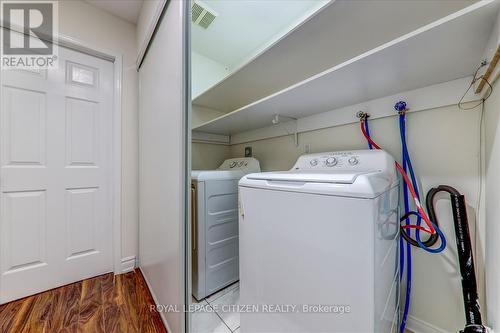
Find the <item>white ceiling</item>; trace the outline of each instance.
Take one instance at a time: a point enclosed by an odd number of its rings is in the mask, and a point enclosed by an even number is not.
[[[214,60],[230,68],[234,68],[265,47],[324,5],[328,1],[308,0],[241,0],[237,1],[219,0],[201,0],[200,3],[207,5],[218,14],[213,23],[206,29],[196,25],[192,24],[192,50]]]
[[[136,24],[139,16],[142,5],[144,0],[84,0],[94,6],[104,10],[129,22]]]

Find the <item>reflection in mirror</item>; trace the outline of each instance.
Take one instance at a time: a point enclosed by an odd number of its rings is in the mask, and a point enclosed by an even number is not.
[[[191,235],[192,247],[188,254],[191,270],[191,286],[190,323],[190,332],[208,333],[217,332],[238,332],[240,324],[239,313],[231,306],[239,303],[238,210],[237,185],[239,178],[220,180],[204,180],[200,171],[193,171],[191,193],[192,213]],[[192,39],[191,43],[192,75],[192,95],[194,99],[243,67],[278,42],[291,31],[327,4],[329,0],[242,0],[238,1],[218,0],[195,0],[192,4]],[[192,170],[212,170],[225,165],[224,160],[229,156],[229,147],[223,143],[224,139],[213,136],[199,139],[199,135],[193,135],[192,152]],[[226,112],[193,105],[192,128],[220,116]],[[250,159],[246,168],[241,174],[260,171],[257,160]],[[214,144],[209,140],[219,140],[218,144]],[[238,164],[234,169],[246,167]]]
[[[192,93],[193,99],[242,67],[263,52],[325,5],[329,1],[321,0],[248,0],[241,1],[211,0],[197,1],[193,1],[192,43]]]

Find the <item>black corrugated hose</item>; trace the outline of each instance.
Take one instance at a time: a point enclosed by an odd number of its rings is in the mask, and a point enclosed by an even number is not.
[[[450,194],[454,223],[457,248],[460,268],[464,306],[466,321],[466,327],[459,333],[486,333],[486,329],[482,324],[480,309],[478,299],[477,286],[473,256],[469,230],[465,198],[454,187],[443,185],[433,188],[427,193],[426,202],[427,209],[430,220],[437,226],[438,222],[434,207],[434,199],[437,194],[441,192],[446,192]],[[424,243],[425,246],[433,246],[439,238],[437,234],[433,234]],[[410,243],[416,247],[420,247],[416,240],[412,239],[406,232],[402,232],[403,237]]]

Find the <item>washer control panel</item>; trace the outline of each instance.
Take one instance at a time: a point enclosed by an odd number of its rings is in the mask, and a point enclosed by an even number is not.
[[[355,166],[360,164],[360,155],[355,152],[337,152],[333,153],[315,154],[301,156],[297,162],[294,168],[295,170],[302,169],[321,169],[342,168],[348,166]]]
[[[297,161],[292,170],[358,170],[372,170],[376,169],[380,170],[389,167],[394,167],[391,164],[392,157],[382,150],[354,150],[352,151],[328,152],[323,153],[303,155]]]

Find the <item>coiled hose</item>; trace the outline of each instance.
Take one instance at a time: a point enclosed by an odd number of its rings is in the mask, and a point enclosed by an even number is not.
[[[451,186],[441,185],[436,188],[432,188],[427,194],[426,199],[427,217],[420,204],[420,198],[415,175],[407,147],[406,136],[406,125],[405,120],[406,103],[398,102],[395,107],[399,114],[399,123],[402,147],[402,167],[396,161],[396,166],[404,180],[403,189],[405,213],[400,220],[406,224],[401,226],[400,249],[400,280],[402,280],[405,263],[404,258],[404,244],[403,239],[407,241],[406,250],[407,260],[407,282],[405,306],[399,332],[404,333],[410,304],[411,288],[411,245],[415,246],[431,253],[438,253],[444,250],[446,246],[446,240],[438,225],[438,221],[434,206],[434,200],[436,195],[441,192],[448,192],[451,199],[462,286],[466,325],[459,333],[486,333],[486,328],[482,325],[482,321],[478,299],[475,271],[467,217],[465,197]],[[368,115],[360,112],[361,129],[371,148],[381,149],[371,138],[369,134]],[[409,192],[411,193],[418,211],[410,211]],[[431,235],[425,242],[420,239],[420,230],[427,231]],[[411,225],[410,217],[414,216],[417,220],[416,225]],[[420,226],[423,218],[430,229],[424,228]],[[442,244],[437,248],[431,248],[440,239]],[[411,235],[411,228],[416,229],[414,240]],[[408,178],[407,172],[411,175]]]
[[[401,226],[400,251],[400,280],[402,280],[405,266],[405,255],[403,238],[407,241],[406,248],[406,283],[405,303],[402,320],[400,326],[400,332],[403,333],[405,329],[410,306],[412,274],[411,255],[411,245],[424,249],[426,252],[437,253],[442,252],[446,246],[446,240],[438,225],[432,201],[428,195],[426,204],[430,217],[425,216],[425,212],[420,205],[420,196],[415,175],[407,147],[406,134],[406,121],[405,117],[406,103],[402,102],[398,102],[395,107],[399,114],[399,124],[402,147],[402,166],[396,162],[396,166],[403,177],[404,182],[403,187],[403,195],[405,210],[405,214],[401,217],[400,221],[406,224]],[[370,137],[368,118],[367,114],[361,113],[360,115],[362,132],[367,140],[369,149],[381,149]],[[410,191],[418,210],[419,211],[410,211],[409,193]],[[421,229],[430,233],[430,237],[425,241],[421,241],[420,234]],[[424,214],[426,223],[430,227],[430,231],[421,227],[422,214]],[[416,225],[411,225],[410,216],[414,216],[418,219]],[[439,247],[435,249],[430,247],[436,243],[438,239],[442,239]],[[416,229],[416,239],[411,238],[411,227]]]
[[[427,211],[429,215],[429,219],[433,225],[436,233],[430,235],[430,236],[426,241],[422,241],[420,237],[420,229],[417,227],[415,234],[416,239],[413,239],[409,233],[402,229],[402,237],[410,244],[431,253],[438,253],[443,251],[446,247],[446,240],[438,225],[432,201],[426,200]],[[409,155],[406,138],[406,126],[405,109],[401,110],[398,110],[398,103],[395,108],[400,112],[399,118],[400,136],[402,145],[403,167],[405,172],[409,171],[410,177],[418,199],[420,199],[420,195],[418,190],[418,186],[412,164],[411,159]],[[408,189],[405,185],[403,191],[404,192],[405,214],[401,219],[401,221],[405,221],[406,225],[410,225],[409,216],[413,215],[417,217],[416,225],[420,227],[422,219],[421,215],[417,212],[411,212],[408,203]],[[431,248],[439,239],[441,239],[441,245],[437,248]],[[404,108],[406,108],[406,104],[404,104]]]

